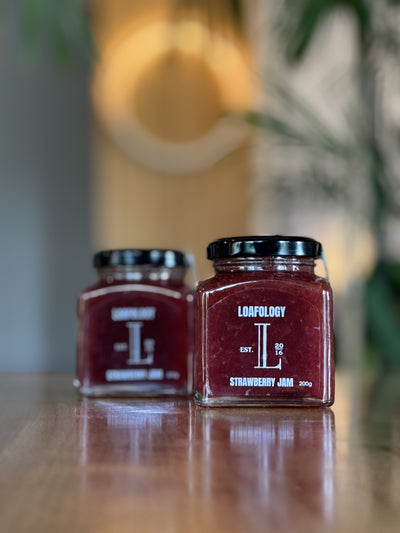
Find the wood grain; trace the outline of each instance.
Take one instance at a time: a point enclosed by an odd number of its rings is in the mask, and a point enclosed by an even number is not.
[[[400,376],[360,380],[354,376],[339,376],[337,382],[338,397],[333,409],[196,409],[189,400],[81,399],[72,391],[71,376],[47,375],[1,375],[0,383],[0,532],[11,532],[192,532],[250,532],[399,531],[400,514]]]

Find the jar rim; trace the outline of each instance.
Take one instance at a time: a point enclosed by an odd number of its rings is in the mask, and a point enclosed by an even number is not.
[[[289,257],[307,257],[317,259],[322,258],[322,246],[320,242],[308,237],[292,236],[272,235],[270,236],[249,236],[222,238],[216,240],[210,243],[207,248],[207,258],[211,260],[220,258],[261,257],[276,256]]]

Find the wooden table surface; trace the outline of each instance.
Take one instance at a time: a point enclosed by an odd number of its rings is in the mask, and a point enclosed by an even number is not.
[[[337,401],[332,409],[249,409],[229,408],[207,409],[195,408],[189,400],[80,399],[73,390],[70,375],[0,375],[0,531],[9,533],[86,532],[106,533],[143,532],[319,532],[334,531],[343,532],[400,532],[400,376],[359,378],[340,374],[337,379]]]

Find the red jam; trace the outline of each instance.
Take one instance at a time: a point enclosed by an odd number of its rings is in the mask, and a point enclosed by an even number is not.
[[[332,290],[328,282],[314,273],[315,260],[322,256],[322,247],[317,241],[299,237],[244,237],[218,240],[208,246],[208,257],[214,260],[215,277],[199,284],[196,297],[196,343],[195,402],[202,406],[251,404],[256,405],[274,404],[279,405],[332,405],[334,398],[334,387]]]
[[[184,283],[187,261],[185,254],[176,251],[164,250],[113,250],[96,254],[94,262],[99,274],[98,282],[81,293],[78,299],[78,324],[77,377],[75,384],[82,394],[91,396],[128,394],[137,395],[189,394],[192,389],[192,290]]]

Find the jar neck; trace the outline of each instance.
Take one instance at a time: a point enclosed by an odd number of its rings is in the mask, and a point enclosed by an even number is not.
[[[162,283],[168,282],[177,283],[183,283],[185,275],[185,268],[181,267],[175,267],[171,268],[161,266],[143,265],[128,266],[124,265],[119,265],[117,266],[110,266],[97,268],[97,273],[100,280],[105,283],[124,282],[139,282]]]
[[[255,272],[259,271],[282,272],[294,273],[298,272],[314,274],[315,265],[315,259],[307,257],[294,257],[290,256],[286,257],[273,257],[248,257],[215,259],[213,263],[216,275],[234,272]]]

